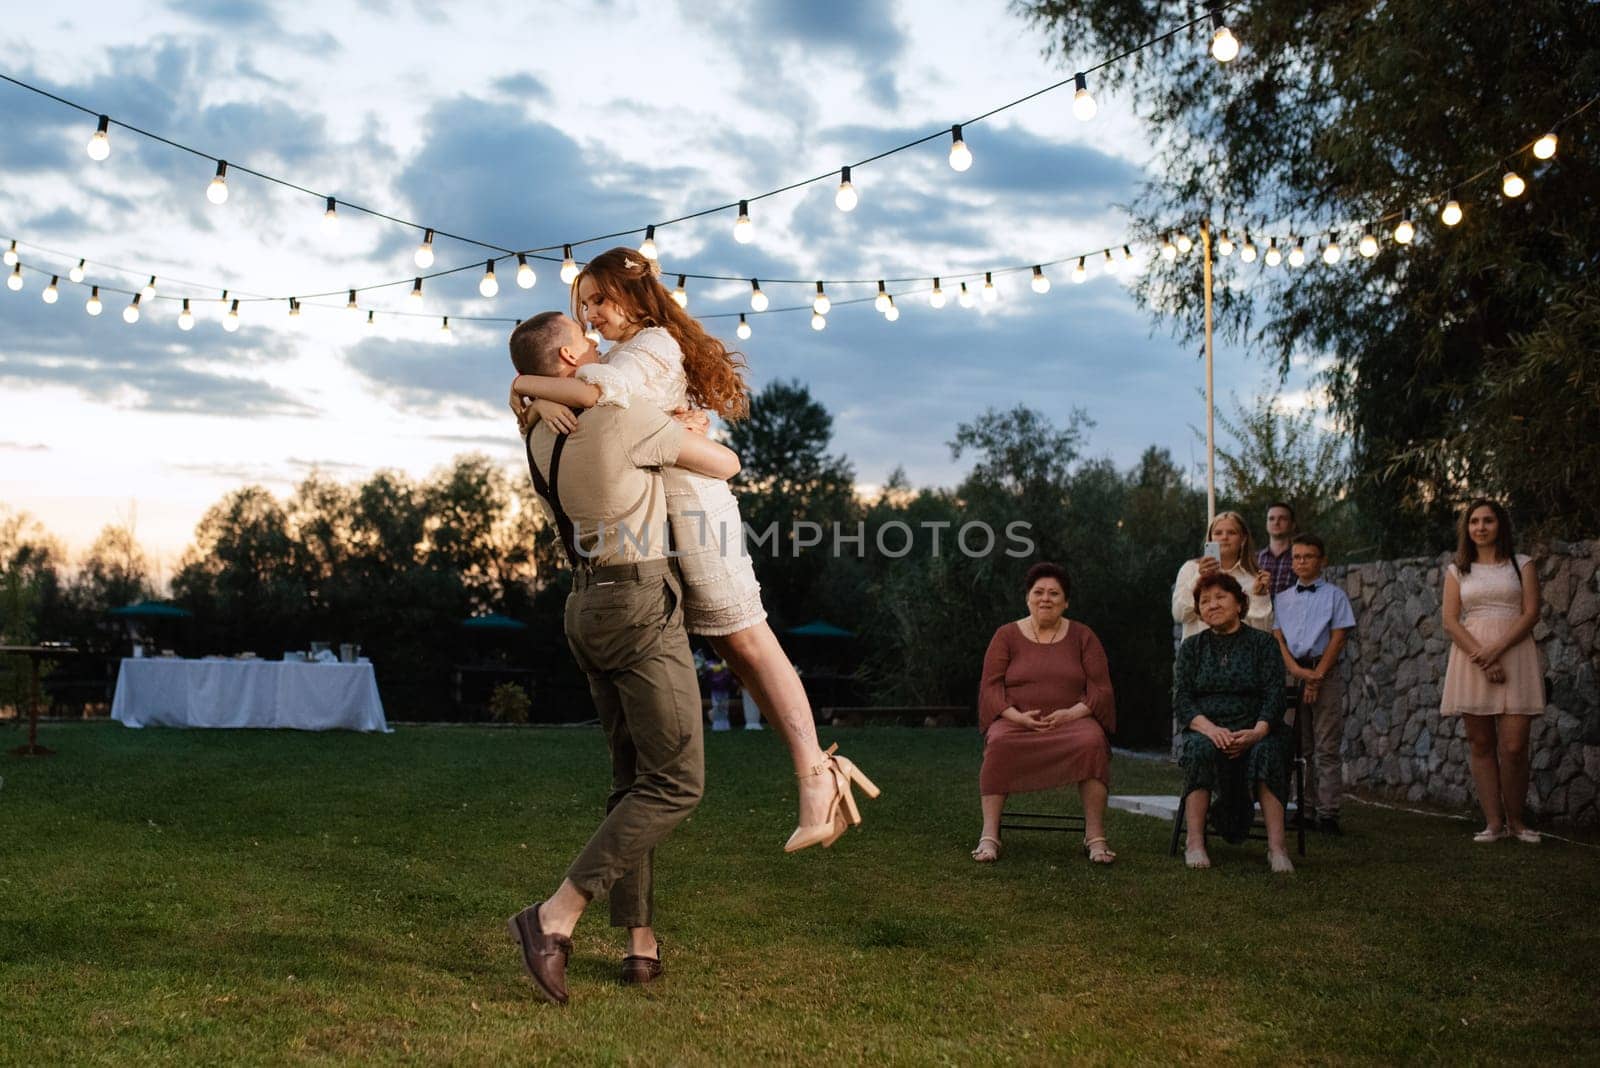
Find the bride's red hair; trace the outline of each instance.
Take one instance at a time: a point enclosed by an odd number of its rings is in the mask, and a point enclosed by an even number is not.
[[[747,387],[740,370],[746,367],[742,354],[726,347],[677,304],[659,278],[659,267],[632,248],[616,247],[595,256],[575,278],[572,287],[572,315],[583,323],[582,303],[578,296],[580,282],[586,277],[607,301],[614,302],[628,319],[642,328],[652,326],[665,328],[682,350],[689,400],[698,407],[716,412],[725,419],[744,418],[749,408]]]

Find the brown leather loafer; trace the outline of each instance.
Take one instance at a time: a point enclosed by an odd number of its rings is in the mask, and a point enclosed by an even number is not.
[[[635,955],[625,956],[622,962],[619,981],[624,984],[646,984],[658,979],[664,972],[659,958],[662,951],[658,943],[657,957],[650,957]]]
[[[525,969],[545,998],[558,1005],[567,1005],[566,971],[572,948],[571,939],[565,936],[548,934],[541,928],[538,915],[539,902],[517,913],[507,921],[508,931],[520,946]]]

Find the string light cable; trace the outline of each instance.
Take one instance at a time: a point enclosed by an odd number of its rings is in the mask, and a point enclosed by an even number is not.
[[[336,206],[422,232],[429,238],[445,237],[496,253],[499,258],[542,254],[645,233],[647,242],[653,245],[656,229],[738,209],[742,222],[736,225],[736,236],[749,239],[748,205],[840,176],[848,186],[850,171],[947,136],[952,136],[952,165],[956,163],[959,147],[971,157],[962,137],[962,130],[1071,84],[1077,90],[1073,109],[1082,116],[1087,77],[1148,48],[1152,48],[1201,23],[1210,22],[1220,27],[1222,15],[1245,0],[1209,4],[1206,12],[1067,77],[959,123],[891,147],[849,165],[769,190],[644,226],[519,249],[430,226],[321,191],[313,190],[299,183],[218,156],[111,116],[10,75],[0,73],[0,80],[97,119],[97,128],[89,144],[90,157],[100,162],[110,155],[109,133],[113,126],[216,164],[216,172],[206,196],[216,205],[228,200],[227,174],[244,174],[312,197],[324,206],[324,219],[330,223],[337,219]],[[396,282],[354,287],[360,292],[400,284]],[[471,269],[469,264],[444,273]],[[323,294],[330,297],[351,287]]]

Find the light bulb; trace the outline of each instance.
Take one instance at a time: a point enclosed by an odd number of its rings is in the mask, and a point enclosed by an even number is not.
[[[98,126],[87,145],[87,153],[92,160],[99,161],[105,160],[110,155],[110,148],[108,136],[109,116],[101,115],[98,120]]]
[[[1290,251],[1288,255],[1288,262],[1291,267],[1300,267],[1305,263],[1306,257],[1302,239],[1296,238],[1294,247]]]
[[[435,260],[433,246],[434,230],[427,229],[423,240],[414,253],[414,262],[417,267],[425,270],[432,266]]]
[[[688,298],[686,290],[686,276],[679,274],[677,286],[672,293],[672,299],[677,303],[680,308],[686,309],[688,305]]]
[[[826,318],[821,312],[814,312],[810,322],[811,328],[815,331],[822,331],[826,326]]]
[[[748,244],[754,239],[753,226],[748,213],[748,201],[743,200],[739,201],[739,215],[733,230],[734,239],[740,244]]]
[[[1226,231],[1223,231],[1219,236],[1217,248],[1220,255],[1224,257],[1230,257],[1233,253],[1235,249],[1234,243]]]
[[[752,278],[751,283],[752,290],[750,298],[750,304],[753,311],[758,312],[765,311],[769,306],[769,300],[767,296],[761,289],[758,280]]]
[[[885,287],[885,282],[879,279],[877,294],[874,301],[875,310],[881,313],[887,312],[892,300],[887,293]]]
[[[1376,236],[1369,231],[1363,234],[1358,243],[1358,251],[1363,258],[1373,258],[1379,250],[1379,246]]]
[[[573,258],[571,245],[563,245],[563,251],[564,257],[559,276],[563,284],[570,286],[578,274],[579,270]]]
[[[1094,98],[1087,88],[1085,74],[1080,72],[1075,75],[1075,91],[1072,106],[1074,116],[1081,121],[1088,121],[1094,118],[1097,112],[1097,104]]]
[[[825,291],[823,282],[819,280],[816,284],[816,292],[812,306],[815,314],[824,316],[831,310],[831,301]]]
[[[354,289],[349,289],[346,310],[351,312],[360,313],[357,297],[357,291]]]
[[[1082,284],[1086,281],[1087,275],[1086,265],[1084,257],[1080,257],[1076,265],[1071,272],[1071,279],[1074,284]]]
[[[419,277],[414,279],[414,283],[413,288],[410,292],[409,299],[413,307],[420,307],[423,300],[423,279]]]
[[[1160,252],[1161,258],[1169,262],[1174,261],[1178,253],[1178,249],[1169,236],[1164,236],[1160,248]]]
[[[19,261],[19,256],[17,250],[17,241],[12,239],[3,257],[5,266],[11,267],[16,265]]]
[[[337,231],[339,220],[336,199],[329,195],[325,201],[325,210],[323,218],[323,227],[325,232],[332,233]]]
[[[49,284],[42,292],[41,297],[44,302],[48,304],[55,304],[59,298],[58,281],[58,276],[52,276]]]
[[[646,230],[646,236],[639,249],[641,255],[654,262],[658,259],[658,250],[655,238],[655,225],[647,225]]]
[[[958,299],[958,304],[964,308],[969,308],[973,307],[975,302],[973,296],[968,288],[967,284],[963,280],[960,284]]]
[[[531,288],[536,284],[537,278],[535,271],[527,261],[525,254],[518,253],[518,265],[515,277],[518,287],[526,289]]]
[[[1032,289],[1035,293],[1044,294],[1050,290],[1051,286],[1050,280],[1043,272],[1041,266],[1036,265],[1033,269],[1032,277],[1030,283]]]
[[[1178,254],[1186,254],[1192,249],[1193,245],[1192,239],[1184,232],[1179,231],[1175,239],[1176,246]]]
[[[365,325],[369,330],[375,328],[375,312],[372,310],[368,310]]]
[[[1502,193],[1509,198],[1519,197],[1526,189],[1525,181],[1514,171],[1508,171],[1502,178]]]
[[[86,260],[80,259],[77,264],[69,270],[69,279],[74,283],[80,283],[84,280]]]
[[[192,330],[195,322],[195,318],[190,308],[189,298],[185,298],[177,322],[180,330],[187,331]]]
[[[946,297],[940,285],[940,280],[935,277],[932,291],[931,289],[929,300],[930,307],[937,309],[943,308],[946,303]]]
[[[1542,160],[1547,160],[1553,157],[1556,153],[1558,145],[1558,136],[1553,132],[1549,132],[1540,137],[1534,144],[1532,150],[1535,157]]]
[[[858,203],[858,195],[851,182],[851,168],[846,166],[841,168],[841,180],[835,196],[836,207],[843,212],[848,212],[854,210]]]
[[[1334,233],[1330,231],[1328,245],[1323,249],[1322,258],[1325,263],[1330,265],[1337,264],[1342,257],[1342,249]]]
[[[736,329],[736,335],[741,340],[748,340],[752,335],[752,330],[747,321],[744,313],[740,313],[739,319],[739,323]]]
[[[898,309],[891,297],[888,309],[884,313],[885,319],[890,322],[894,322],[898,320],[901,314]]]
[[[1408,214],[1403,216],[1401,221],[1397,225],[1394,232],[1394,238],[1396,242],[1403,245],[1411,243],[1415,235],[1415,227]]]
[[[126,324],[134,324],[138,322],[140,318],[140,306],[141,294],[135,294],[132,299],[131,303],[123,310],[122,317]]]
[[[998,292],[992,280],[992,272],[986,272],[985,277],[985,283],[982,290],[982,297],[985,303],[994,303],[998,297]]]
[[[1130,246],[1125,244],[1122,249],[1122,253],[1121,260],[1122,264],[1132,267],[1133,256]]]
[[[1251,263],[1257,259],[1257,249],[1246,231],[1244,235],[1244,241],[1240,249],[1240,254],[1242,262]]]
[[[226,181],[227,162],[219,160],[216,172],[206,191],[206,196],[209,202],[216,205],[224,204],[228,198],[228,189]]]
[[[222,324],[225,331],[231,333],[237,331],[240,325],[239,306],[239,301],[235,298],[231,303],[229,310],[224,317]]]
[[[93,286],[91,295],[86,302],[85,307],[86,312],[91,316],[99,316],[103,310],[103,304],[99,295],[98,286]]]
[[[494,259],[486,260],[486,271],[480,282],[478,288],[480,295],[486,298],[491,298],[497,295],[499,291],[499,285],[494,272]]]
[[[1108,249],[1104,254],[1104,270],[1108,275],[1115,276],[1118,272],[1120,268],[1118,260],[1113,256],[1112,251]]]
[[[1264,258],[1267,266],[1272,267],[1278,266],[1282,260],[1282,253],[1278,247],[1276,237],[1273,237],[1270,242]]]
[[[292,324],[298,325],[301,315],[300,302],[292,296],[289,300],[289,309],[288,314]]]
[[[950,166],[958,172],[963,172],[969,169],[973,161],[973,156],[962,138],[961,125],[953,125],[951,129],[952,142],[948,157]]]
[[[448,316],[443,316],[441,322],[440,333],[448,338],[451,334],[451,328]]]
[[[1224,26],[1216,30],[1211,43],[1211,52],[1215,59],[1222,63],[1226,63],[1237,57],[1240,46],[1238,41],[1227,27]],[[1220,18],[1219,12],[1216,18]]]
[[[22,269],[20,263],[14,267],[13,271],[7,278],[7,287],[13,291],[20,291],[24,285],[24,280],[22,274]]]
[[[146,299],[153,299],[156,293],[156,278],[153,274],[141,290],[141,295]]]
[[[1455,226],[1461,221],[1463,214],[1461,207],[1456,199],[1449,199],[1441,211],[1441,221],[1447,226]]]

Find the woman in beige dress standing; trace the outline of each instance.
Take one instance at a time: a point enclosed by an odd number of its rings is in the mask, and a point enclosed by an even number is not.
[[[1534,566],[1529,556],[1514,554],[1512,525],[1505,508],[1497,502],[1479,498],[1469,503],[1459,519],[1456,558],[1445,570],[1443,597],[1443,625],[1452,640],[1445,676],[1441,706],[1442,716],[1463,716],[1471,752],[1470,765],[1486,825],[1473,839],[1487,844],[1508,837],[1536,845],[1540,835],[1524,826],[1523,813],[1530,772],[1528,742],[1532,717],[1544,711],[1543,677],[1531,632],[1539,619],[1540,595]]]

